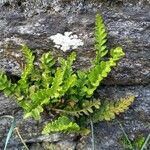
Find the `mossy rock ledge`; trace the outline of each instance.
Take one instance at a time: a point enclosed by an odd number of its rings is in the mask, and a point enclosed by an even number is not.
[[[33,51],[37,57],[37,61],[43,52],[51,51],[55,57],[67,55],[70,52],[63,52],[54,47],[54,43],[50,40],[50,36],[54,35],[58,33],[72,32],[77,35],[84,43],[84,45],[76,49],[78,57],[75,67],[80,68],[88,68],[91,60],[94,56],[93,43],[94,45],[94,30],[95,14],[98,13],[102,14],[108,31],[108,47],[122,46],[126,54],[126,56],[122,59],[96,92],[95,96],[101,99],[107,98],[111,99],[115,99],[132,93],[136,98],[133,104],[127,112],[117,117],[117,119],[111,122],[107,122],[98,123],[94,125],[95,144],[96,150],[124,150],[124,146],[120,141],[123,135],[117,122],[119,120],[132,141],[140,135],[147,136],[150,131],[150,10],[150,0],[90,0],[44,0],[31,1],[23,0],[8,0],[0,2],[0,68],[5,70],[14,80],[18,78],[22,71],[19,66],[23,59],[19,49],[22,44],[27,44]],[[47,116],[39,122],[38,122],[31,119],[22,121],[22,111],[17,105],[14,100],[7,98],[1,93],[0,96],[0,116],[13,114],[16,116],[17,124],[19,125],[20,133],[28,145],[31,150],[44,150],[51,149],[51,143],[57,146],[57,149],[70,150],[91,150],[91,144],[90,137],[80,139],[74,135],[53,134],[46,136],[40,134],[41,130],[41,124],[48,120]],[[10,124],[10,120],[6,119],[0,119],[0,149],[3,149],[6,137]],[[14,134],[10,140],[8,149],[13,150],[20,150],[24,149],[22,144],[18,137]]]

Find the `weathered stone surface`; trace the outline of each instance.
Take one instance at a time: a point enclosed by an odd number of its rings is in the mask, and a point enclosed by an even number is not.
[[[94,128],[95,142],[96,150],[111,150],[109,149],[118,150],[124,150],[125,148],[122,143],[121,138],[125,136],[120,128],[118,121],[121,123],[124,128],[125,132],[128,134],[129,138],[133,141],[137,139],[138,137],[142,136],[146,137],[150,132],[150,86],[144,86],[146,87],[140,86],[135,87],[131,86],[126,86],[128,87],[121,86],[117,87],[111,86],[113,87],[109,87],[105,86],[107,87],[102,87],[101,90],[98,90],[98,94],[101,99],[105,98],[112,99],[112,98],[116,99],[121,96],[122,97],[126,95],[133,94],[137,97],[136,98],[133,104],[127,112],[118,116],[113,122],[104,122],[95,124]],[[91,143],[90,138],[86,141],[85,139],[84,144],[87,145],[83,148],[80,149],[90,150],[91,148]],[[82,144],[79,144],[79,150],[81,145]]]
[[[38,58],[41,53],[51,50],[56,57],[60,55],[66,55],[61,51],[55,48],[54,49],[54,44],[49,37],[58,33],[63,33],[67,31],[70,31],[76,34],[84,41],[85,45],[76,50],[78,55],[78,60],[75,65],[79,68],[85,68],[90,66],[90,61],[94,56],[93,43],[94,45],[94,26],[95,14],[100,12],[104,18],[108,32],[108,47],[114,47],[119,45],[123,47],[126,54],[126,57],[119,62],[118,67],[113,70],[109,76],[102,84],[107,85],[97,92],[96,97],[115,98],[123,96],[129,93],[132,93],[136,95],[136,100],[130,109],[127,113],[118,117],[131,139],[135,139],[140,134],[144,134],[145,137],[150,131],[150,108],[149,110],[150,102],[150,49],[150,0],[109,0],[105,1],[99,0],[53,0],[49,1],[45,0],[42,1],[38,0],[36,2],[24,0],[7,0],[5,1],[0,1],[0,68],[6,70],[9,74],[19,76],[22,70],[21,68],[23,61],[21,53],[19,51],[20,45],[27,44],[35,53]],[[58,134],[46,137],[40,134],[41,126],[47,119],[46,117],[39,123],[32,120],[22,121],[22,112],[18,106],[11,100],[5,97],[1,93],[0,98],[0,116],[7,114],[11,115],[14,113],[17,119],[17,123],[21,123],[19,127],[21,134],[31,149],[46,149],[44,144],[41,142],[55,142],[58,146],[64,142],[73,149],[83,149],[81,141],[76,148],[76,144],[75,137],[70,137]],[[122,132],[115,120],[113,123],[102,123],[94,125],[96,144],[96,150],[102,149],[107,150],[107,149],[120,150],[124,149],[122,144],[119,141],[122,136]],[[0,122],[0,150],[4,145],[4,141],[10,125],[6,119],[2,119]],[[22,149],[20,140],[15,135],[10,142],[10,149]],[[85,149],[91,149],[91,144],[90,139],[86,141]]]
[[[43,3],[38,1],[36,3],[23,1],[18,1],[20,2],[18,5],[17,1],[12,1],[9,5],[5,3],[1,4],[0,11],[0,57],[1,59],[0,64],[0,68],[4,68],[10,72],[14,74],[19,74],[19,72],[16,59],[19,60],[20,57],[15,55],[17,49],[19,49],[18,45],[26,43],[29,47],[38,52],[46,51],[50,50],[57,54],[61,52],[54,48],[52,42],[49,37],[57,33],[63,33],[66,31],[71,31],[75,33],[84,41],[85,45],[77,50],[79,56],[77,66],[84,67],[89,66],[89,61],[94,57],[93,48],[93,35],[95,15],[99,11],[104,17],[105,22],[108,30],[109,35],[108,46],[113,47],[119,45],[123,47],[126,54],[126,57],[120,61],[117,68],[112,72],[108,78],[104,83],[107,84],[122,84],[120,85],[144,84],[149,83],[150,79],[150,41],[149,43],[150,35],[150,28],[149,30],[150,22],[150,15],[149,8],[150,10],[150,5],[149,1],[137,1],[136,3],[129,0],[127,1],[101,2],[85,1],[81,0],[67,1],[58,1],[47,2]]]
[[[62,146],[60,149],[60,146],[61,144],[69,148],[74,149],[74,148],[76,145],[76,144],[73,139],[77,138],[73,135],[54,134],[50,135],[41,135],[42,127],[49,119],[48,120],[49,117],[48,116],[44,118],[40,121],[36,121],[31,119],[25,120],[23,120],[23,114],[22,112],[15,102],[16,101],[7,98],[1,94],[0,97],[0,108],[1,106],[0,116],[11,115],[9,116],[14,116],[16,121],[16,127],[18,128],[21,135],[29,147],[31,147],[31,150],[33,146],[37,147],[34,145],[31,144],[33,143],[38,143],[47,142],[51,143],[55,142],[57,144],[55,144],[60,150],[64,148]],[[0,149],[3,149],[7,134],[11,124],[11,119],[5,117],[0,119]],[[9,142],[9,148],[12,149],[16,148],[16,150],[19,149],[17,150],[21,149],[22,144],[19,138],[16,133],[15,131],[12,137]],[[43,149],[44,150],[44,146]]]

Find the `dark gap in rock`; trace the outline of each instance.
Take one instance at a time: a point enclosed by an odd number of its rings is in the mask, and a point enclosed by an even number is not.
[[[118,1],[115,3],[119,6],[122,6],[123,5],[123,1]]]
[[[6,2],[5,2],[3,6],[6,7],[10,7],[10,2],[8,1]]]
[[[18,1],[18,6],[21,6],[22,4],[22,2],[20,1]]]
[[[9,79],[11,79],[12,83],[17,83],[17,81],[21,78],[17,76],[12,74],[8,71],[7,70],[6,74]]]

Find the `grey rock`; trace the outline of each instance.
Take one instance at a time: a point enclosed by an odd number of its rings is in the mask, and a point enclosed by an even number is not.
[[[19,64],[12,58],[10,60],[11,53],[18,53],[19,46],[22,44],[26,44],[36,52],[52,51],[55,55],[61,53],[58,49],[55,49],[49,37],[57,33],[63,33],[66,31],[71,31],[79,36],[84,41],[85,45],[77,50],[78,55],[79,57],[76,66],[80,68],[85,68],[90,66],[90,60],[94,57],[93,44],[94,38],[93,40],[94,21],[96,12],[100,12],[103,16],[105,21],[108,32],[108,44],[110,48],[118,45],[122,46],[126,54],[126,57],[120,61],[117,68],[112,71],[112,72],[104,83],[111,85],[118,84],[122,85],[145,84],[149,83],[150,79],[150,53],[149,51],[150,45],[149,41],[150,37],[150,28],[149,30],[150,22],[150,11],[149,13],[150,6],[150,2],[145,0],[136,2],[128,0],[129,1],[115,1],[110,3],[109,1],[103,2],[96,2],[79,0],[69,1],[61,1],[61,0],[49,2],[45,1],[30,2],[22,1],[19,4],[14,0],[7,7],[3,4],[0,8],[0,53],[0,59],[1,57],[0,68],[3,68],[13,74],[18,75],[21,70],[16,64]],[[19,57],[17,57],[18,61]]]
[[[97,96],[99,97],[103,100],[104,98],[111,99],[119,99],[119,97],[124,97],[127,95],[133,94],[136,96],[135,100],[129,110],[125,113],[121,114],[114,120],[110,122],[101,122],[94,125],[95,146],[95,150],[111,150],[109,149],[118,150],[123,150],[126,148],[121,140],[121,139],[125,139],[125,137],[122,131],[118,122],[119,121],[122,125],[124,129],[131,141],[136,141],[139,137],[144,136],[142,137],[147,137],[150,132],[150,108],[149,110],[150,102],[150,86],[140,86],[132,87],[134,86],[129,86],[123,87],[125,86],[121,86],[113,87],[106,86],[101,88],[101,89],[97,91]],[[79,150],[91,150],[92,148],[91,141],[91,137],[89,137],[89,138],[81,140],[77,146]]]
[[[119,62],[117,67],[113,69],[111,73],[103,83],[103,87],[97,90],[96,97],[117,99],[117,98],[131,93],[135,95],[136,99],[129,111],[123,115],[121,115],[117,118],[122,124],[125,130],[133,141],[138,135],[143,134],[145,137],[150,131],[150,108],[150,89],[149,85],[150,81],[150,0],[108,0],[104,1],[98,0],[42,0],[31,1],[23,0],[4,0],[0,2],[0,69],[7,71],[9,75],[20,76],[24,62],[22,55],[19,50],[22,44],[27,44],[37,56],[37,60],[43,52],[51,51],[56,57],[66,55],[70,52],[64,53],[58,49],[54,48],[54,44],[49,37],[58,33],[63,33],[67,31],[70,31],[78,35],[84,42],[84,46],[76,50],[78,57],[77,61],[75,64],[76,68],[84,69],[90,67],[90,60],[94,58],[95,54],[93,47],[94,43],[94,29],[95,15],[97,12],[102,14],[108,31],[108,47],[122,46],[126,54],[126,56]],[[49,120],[45,118],[39,122],[31,120],[26,121],[22,121],[22,112],[15,102],[5,97],[1,93],[0,98],[0,116],[7,115],[15,115],[21,134],[31,149],[45,149],[45,142],[49,145],[53,143],[60,148],[60,145],[64,144],[72,149],[91,149],[91,143],[90,138],[77,143],[76,138],[74,135],[67,136],[59,134],[51,135],[47,137],[40,134],[41,128],[44,122]],[[123,135],[118,124],[115,122],[101,123],[94,125],[96,150],[102,149],[107,150],[111,149],[116,150],[120,150],[124,149],[122,144],[120,143],[120,139]],[[9,120],[3,118],[0,121],[0,150],[4,146],[4,142],[10,125]],[[9,143],[9,149],[24,149],[18,137],[14,134]]]
[[[6,138],[6,136],[9,130],[12,120],[4,116],[6,116],[7,115],[15,117],[16,122],[16,126],[18,129],[20,134],[29,147],[31,147],[32,150],[34,146],[35,147],[37,146],[31,144],[34,143],[43,143],[41,142],[57,143],[56,146],[61,150],[60,145],[63,145],[69,148],[70,146],[73,150],[76,144],[74,140],[77,137],[74,135],[69,135],[59,134],[43,135],[41,134],[42,128],[47,121],[48,123],[49,117],[50,116],[44,117],[46,118],[43,117],[41,121],[36,121],[32,119],[24,120],[23,119],[23,113],[19,107],[15,102],[14,100],[6,98],[5,96],[1,94],[0,99],[0,103],[1,109],[0,116],[4,118],[0,118],[0,149],[3,149]],[[23,144],[21,143],[20,139],[14,130],[13,134],[9,141],[8,148],[11,149],[15,149],[16,147],[16,150],[22,149]]]

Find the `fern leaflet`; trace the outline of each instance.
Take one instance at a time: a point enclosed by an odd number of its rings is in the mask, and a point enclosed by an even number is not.
[[[134,100],[134,96],[128,96],[130,97],[122,98],[118,101],[117,102],[109,101],[105,101],[103,105],[102,104],[100,109],[95,111],[95,112],[92,116],[94,122],[101,121],[105,120],[110,121],[110,120],[115,118],[115,115],[117,115],[123,112],[128,109],[128,108],[132,103]]]
[[[64,116],[59,117],[57,120],[56,120],[47,124],[46,125],[43,130],[42,133],[44,134],[48,134],[54,132],[62,132],[66,133],[67,132],[71,132],[78,133],[80,131],[80,127],[75,123],[71,121],[68,117]]]

